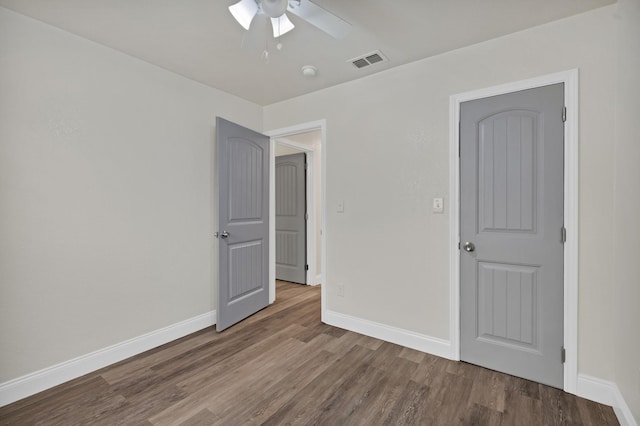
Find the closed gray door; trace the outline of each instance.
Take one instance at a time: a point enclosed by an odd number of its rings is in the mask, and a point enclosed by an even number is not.
[[[276,198],[276,279],[283,280],[306,285],[306,176],[305,169],[306,157],[304,153],[295,154],[276,157],[275,186]]]
[[[563,167],[564,145],[563,118],[564,96],[563,83],[466,102],[461,105],[460,139],[461,283],[461,329],[460,352],[462,360],[555,387],[563,388],[562,348],[563,344]]]
[[[216,328],[219,332],[238,322],[268,305],[269,205],[268,189],[269,181],[269,138],[263,135],[220,118],[216,118],[217,131],[218,208],[219,220],[218,232],[219,266],[218,299]]]

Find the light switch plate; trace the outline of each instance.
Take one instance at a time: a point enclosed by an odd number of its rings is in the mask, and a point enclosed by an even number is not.
[[[434,198],[433,201],[433,205],[432,209],[433,213],[443,213],[444,211],[444,202],[443,198]]]

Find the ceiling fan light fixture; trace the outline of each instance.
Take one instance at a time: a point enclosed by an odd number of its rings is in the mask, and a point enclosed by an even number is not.
[[[284,14],[277,18],[271,18],[272,27],[273,31],[273,37],[276,38],[290,31],[295,27],[293,23],[289,20],[286,14]]]
[[[233,5],[229,6],[229,10],[236,20],[241,26],[247,30],[249,30],[252,20],[257,13],[259,8],[255,0],[240,0],[239,2]]]
[[[316,5],[310,0],[275,0],[240,0],[227,8],[236,20],[245,30],[249,30],[252,22],[256,15],[261,14],[267,15],[271,20],[274,39],[290,31],[294,28],[286,13],[288,11],[335,38],[340,39],[345,38],[351,29],[350,24],[326,10]]]
[[[266,15],[272,18],[277,18],[282,16],[286,12],[288,5],[288,0],[261,0],[261,7]]]

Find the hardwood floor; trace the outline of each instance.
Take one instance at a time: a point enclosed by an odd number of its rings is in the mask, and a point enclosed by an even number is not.
[[[7,406],[0,409],[0,425],[150,424],[157,425],[242,425],[246,424],[357,425],[618,425],[612,408],[566,394],[559,390],[464,363],[447,360],[326,325],[320,322],[320,288],[277,282],[277,303],[219,334],[210,328]]]

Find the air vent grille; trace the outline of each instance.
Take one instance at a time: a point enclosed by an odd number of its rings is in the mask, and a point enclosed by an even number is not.
[[[389,61],[379,50],[372,52],[366,54],[349,60],[356,68],[361,69],[377,63]]]
[[[375,63],[383,61],[383,58],[377,53],[375,53],[375,54],[367,56],[366,59],[370,64],[375,64]]]
[[[362,58],[361,58],[353,61],[353,64],[358,68],[362,68],[370,65],[370,64],[366,59]]]

